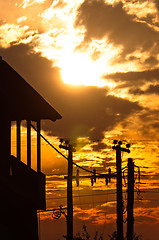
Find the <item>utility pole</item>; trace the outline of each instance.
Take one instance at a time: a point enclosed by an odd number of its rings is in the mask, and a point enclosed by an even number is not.
[[[61,148],[68,150],[68,169],[67,186],[67,240],[73,240],[73,206],[72,189],[72,178],[73,166],[72,153],[76,151],[75,150],[72,145],[70,145],[68,141],[65,141],[65,145],[62,145],[63,141],[63,139],[60,139],[61,144],[58,146]]]
[[[134,220],[133,214],[134,198],[134,163],[132,159],[133,158],[128,158],[128,192],[127,209],[127,240],[133,240]]]
[[[128,149],[130,146],[130,144],[127,144],[126,147],[128,148],[122,148],[121,146],[122,142],[120,141],[114,140],[114,144],[113,149],[116,150],[116,160],[117,178],[117,240],[123,240],[123,205],[122,188],[122,176],[121,159],[121,152],[125,152],[130,153],[130,150]]]

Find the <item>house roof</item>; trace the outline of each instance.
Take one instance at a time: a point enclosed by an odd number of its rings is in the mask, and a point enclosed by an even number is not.
[[[0,100],[2,115],[8,118],[13,121],[16,120],[31,120],[48,119],[54,121],[55,121],[62,118],[60,114],[44,99],[41,95],[26,82],[16,71],[1,58],[0,59],[0,81],[1,87],[0,96]]]

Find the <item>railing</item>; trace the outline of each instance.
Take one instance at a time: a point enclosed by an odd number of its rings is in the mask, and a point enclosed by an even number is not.
[[[37,209],[39,210],[43,210],[46,208],[45,197],[45,176],[43,173],[35,171],[25,164],[17,159],[16,157],[12,156],[10,158],[10,183],[13,191],[22,196],[26,201],[25,203],[33,206]]]

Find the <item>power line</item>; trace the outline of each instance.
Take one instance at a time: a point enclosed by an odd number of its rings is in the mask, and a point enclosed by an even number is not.
[[[159,191],[154,191],[146,190],[142,191],[141,189],[141,192],[148,193],[154,193],[159,194]]]
[[[45,212],[51,212],[55,207],[56,208],[58,207],[56,206],[51,206],[51,208],[54,208],[52,209],[50,209],[50,208],[45,210],[39,210],[38,212],[44,213]],[[101,201],[101,202],[98,201],[94,202],[95,204],[99,203],[103,204],[109,202],[116,202],[115,198],[114,200],[112,199],[113,200],[104,201],[106,202]],[[92,204],[89,202],[85,202],[87,203],[80,203],[78,204],[77,202],[76,206],[84,205],[88,205]]]
[[[134,200],[139,200],[139,202],[146,201],[154,201],[159,202],[159,199],[150,199],[146,198],[145,200],[145,198],[141,200],[137,199]]]
[[[67,175],[67,173],[53,173],[55,174],[50,174],[45,177],[49,178],[47,179],[52,178],[55,176],[60,176]],[[62,177],[62,179],[63,179],[63,178]]]
[[[134,201],[139,203],[140,202],[150,201],[159,202],[159,199],[144,199],[140,200],[137,198],[133,200],[136,200]],[[95,205],[97,203],[101,203],[102,204],[112,202],[116,202],[116,199],[110,199],[112,200],[100,201],[94,201]],[[75,204],[77,206],[84,205],[88,205],[93,203],[87,202],[83,203]],[[49,212],[53,210],[54,209],[52,209],[48,208],[50,209],[42,210],[37,211],[39,212]],[[51,208],[57,208],[57,206],[52,206]],[[79,197],[78,195],[77,197]]]
[[[117,192],[112,192],[114,193],[105,193],[97,194],[93,194],[93,196],[107,195],[117,194],[115,193]],[[48,198],[45,200],[50,200],[59,199],[63,199],[68,197],[66,196],[62,197],[52,198]],[[89,194],[85,195],[80,195],[80,197],[85,197],[92,196],[92,193],[91,195]],[[73,195],[74,198],[79,197],[79,195]]]
[[[116,192],[115,192],[105,192],[107,193],[103,193],[95,194],[94,192],[93,196],[109,195],[116,194]],[[47,200],[51,200],[62,199],[67,198],[67,196],[62,196],[64,197],[49,198],[45,199]],[[80,195],[80,197],[88,197],[93,195],[91,194],[88,194],[84,195]],[[74,198],[79,197],[79,195],[73,195]],[[123,191],[123,193],[126,193],[128,191]],[[143,192],[142,190],[141,192]]]
[[[63,154],[55,147],[41,134],[40,135],[43,139],[44,140],[56,151],[66,159],[68,160],[68,158]],[[31,124],[32,128],[36,131],[38,130],[34,127],[35,126]]]
[[[52,145],[41,133],[40,135],[43,139],[44,140],[57,152],[68,161],[68,158],[63,154],[54,146],[53,147],[53,143]],[[79,168],[85,171],[93,174],[94,172],[84,168],[85,167],[83,167],[79,165],[74,162],[73,163],[74,165]],[[36,132],[37,130],[34,125],[31,124],[32,127]],[[100,175],[100,173],[96,173],[99,175]]]

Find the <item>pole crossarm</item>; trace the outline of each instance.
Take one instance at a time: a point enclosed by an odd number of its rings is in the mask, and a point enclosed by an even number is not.
[[[130,153],[130,150],[129,149],[120,147],[120,145],[115,146],[111,147],[114,149],[112,150],[121,150],[119,151]]]
[[[97,179],[104,178],[116,178],[117,175],[115,174],[110,174],[112,175],[106,174],[99,174],[101,175],[97,175],[94,177],[99,178]],[[86,175],[87,176],[82,175],[78,177],[81,178],[89,178],[93,177],[95,176],[94,175],[90,176]],[[76,176],[72,176],[72,179],[76,179],[77,177]],[[67,179],[69,177],[65,176],[64,175],[64,179]]]

